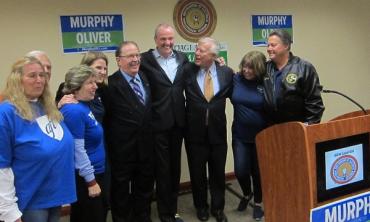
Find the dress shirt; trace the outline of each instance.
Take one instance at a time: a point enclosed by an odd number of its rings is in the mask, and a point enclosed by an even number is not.
[[[214,61],[213,63],[208,70],[210,70],[213,84],[213,91],[215,96],[218,92],[220,87],[219,85],[219,81],[217,75],[216,66]],[[207,70],[203,69],[200,69],[197,75],[197,81],[200,88],[204,96],[204,81],[205,75]]]
[[[165,72],[167,76],[173,84],[176,75],[178,66],[179,64],[177,60],[176,61],[176,56],[173,51],[167,58],[166,58],[160,55],[157,49],[155,49],[154,51],[153,49],[153,54],[156,60]]]

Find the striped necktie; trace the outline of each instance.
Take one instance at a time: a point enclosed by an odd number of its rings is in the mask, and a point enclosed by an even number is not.
[[[208,69],[208,71],[206,71],[204,81],[204,95],[207,101],[209,102],[212,98],[214,95],[213,83],[211,73]]]
[[[142,90],[141,90],[136,78],[133,78],[130,80],[130,84],[132,88],[137,96],[141,103],[145,104],[145,100],[144,99]]]

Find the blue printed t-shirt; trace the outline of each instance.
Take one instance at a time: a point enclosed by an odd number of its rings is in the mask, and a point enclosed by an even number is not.
[[[6,101],[0,105],[0,168],[11,168],[14,174],[14,183],[18,200],[18,206],[21,211],[30,210],[42,209],[59,206],[76,201],[74,166],[74,145],[73,138],[68,129],[63,122],[59,123],[50,121],[44,113],[40,104],[35,103],[41,113],[39,117],[32,121],[26,120],[19,116],[15,107],[10,103]]]
[[[84,139],[85,145],[85,149],[91,163],[94,169],[95,174],[103,173],[105,170],[105,155],[103,134],[103,130],[99,122],[95,118],[89,107],[89,103],[84,102],[80,102],[76,104],[67,104],[62,107],[61,111],[64,117],[65,122],[72,134],[75,139]]]
[[[231,100],[234,108],[234,117],[232,129],[233,137],[234,138],[247,142],[254,142],[256,134],[266,127],[266,120],[263,112],[264,100],[263,90],[261,86],[255,81],[248,80],[244,78],[241,74],[236,74],[233,78],[233,92]]]

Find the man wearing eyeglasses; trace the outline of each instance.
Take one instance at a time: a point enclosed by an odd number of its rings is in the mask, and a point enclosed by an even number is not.
[[[106,111],[105,120],[106,137],[111,166],[112,177],[111,184],[111,202],[112,218],[114,222],[132,221],[139,222],[150,222],[150,208],[153,186],[154,188],[153,151],[153,143],[151,129],[151,95],[148,81],[143,72],[139,71],[140,65],[140,54],[139,49],[136,43],[131,41],[124,41],[118,48],[116,52],[116,60],[119,70],[117,71],[108,78],[108,86],[103,98]]]

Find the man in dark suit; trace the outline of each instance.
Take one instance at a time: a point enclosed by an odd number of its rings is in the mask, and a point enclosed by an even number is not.
[[[219,51],[217,41],[208,37],[199,39],[195,54],[195,64],[192,63],[185,66],[184,72],[187,77],[185,85],[186,101],[186,117],[187,117],[185,141],[193,194],[193,199],[197,212],[197,217],[202,221],[208,220],[209,216],[207,198],[207,163],[208,165],[208,170],[211,199],[211,212],[218,222],[224,222],[228,220],[223,211],[225,202],[225,167],[227,151],[226,124],[226,117],[225,112],[226,98],[231,95],[232,85],[233,71],[226,66],[220,66],[215,60]]]
[[[146,73],[151,87],[153,109],[152,120],[155,139],[156,175],[157,204],[159,217],[162,222],[167,222],[182,221],[177,214],[177,200],[180,180],[181,158],[181,151],[185,121],[185,99],[183,94],[184,88],[184,80],[183,67],[189,61],[184,53],[173,50],[174,40],[174,30],[169,24],[161,24],[156,27],[154,39],[156,44],[156,49],[152,49],[142,54],[140,70]]]
[[[114,222],[150,222],[150,208],[153,186],[154,188],[153,153],[153,144],[151,128],[151,94],[148,81],[145,75],[139,70],[140,64],[140,54],[139,49],[136,43],[131,41],[126,41],[121,44],[116,52],[116,61],[120,69],[108,78],[108,86],[103,99],[106,110],[105,126],[108,150],[111,161],[112,180],[111,195],[111,202],[112,217]]]

